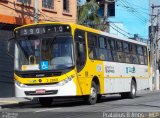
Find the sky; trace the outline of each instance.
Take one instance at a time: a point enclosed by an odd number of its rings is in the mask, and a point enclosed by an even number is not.
[[[148,26],[150,25],[149,20],[150,9],[149,8],[149,0],[117,0],[115,8],[115,17],[111,17],[107,20],[111,21],[109,22],[113,22],[124,25],[123,26],[119,27],[123,29],[119,32],[123,32],[121,33],[125,34],[130,37],[133,37],[134,34],[138,34],[141,38],[148,38]],[[83,3],[86,0],[82,0]],[[122,31],[123,30],[125,31]]]
[[[116,4],[116,8],[115,17],[109,18],[109,21],[114,22],[122,23],[123,25],[123,29],[124,31],[121,30],[122,33],[127,35],[126,31],[127,32],[131,34],[128,35],[131,37],[133,37],[133,34],[137,34],[142,38],[148,38],[148,26],[150,25],[149,21],[150,15],[149,17],[150,11],[149,4],[149,0],[117,0]]]

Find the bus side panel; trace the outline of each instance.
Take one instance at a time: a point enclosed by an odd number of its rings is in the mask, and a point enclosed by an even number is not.
[[[143,90],[149,88],[149,79],[145,78],[138,78],[137,80],[136,78],[137,84],[137,90]]]
[[[104,83],[105,85],[104,90],[105,88],[105,93],[110,93],[125,92],[130,91],[131,81],[133,77],[136,79],[137,86],[137,90],[145,89],[149,87],[149,79],[148,70],[148,66],[144,65],[126,64],[122,63],[110,62],[104,62],[104,68],[105,72],[104,74],[105,78]]]
[[[92,82],[92,81],[95,77],[97,78],[99,82],[100,92],[102,95],[104,92],[104,74],[103,61],[99,61],[93,60],[88,59],[85,66],[78,74],[78,79],[80,83],[80,85],[83,95],[88,95],[90,94],[90,90]]]

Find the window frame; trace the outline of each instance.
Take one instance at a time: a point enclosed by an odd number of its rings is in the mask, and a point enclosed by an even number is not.
[[[55,1],[54,0],[51,0],[51,3],[53,3],[51,5],[47,2],[47,4],[43,4],[46,3],[46,1],[48,1],[48,0],[42,0],[42,8],[44,8],[44,9],[51,9],[51,10],[53,9],[54,10],[55,8],[54,8],[54,3]],[[47,5],[45,6],[45,5]],[[49,5],[48,4],[49,4]],[[50,6],[49,6],[50,5]]]
[[[26,5],[31,5],[32,4],[32,0],[16,0],[17,3],[20,3]],[[27,1],[29,2],[26,2]]]
[[[70,0],[63,0],[63,12],[65,12],[69,13],[70,11]]]
[[[148,65],[148,54],[147,47],[146,46],[142,46],[143,55],[144,59],[144,64],[147,65]],[[144,50],[145,48],[145,52]]]
[[[139,44],[134,43],[127,41],[121,40],[114,38],[98,34],[93,33],[91,32],[87,32],[87,38],[88,48],[87,46],[88,50],[90,47],[94,48],[98,48],[95,52],[96,54],[96,58],[90,58],[89,54],[89,50],[88,53],[88,55],[89,59],[103,61],[115,62],[122,63],[130,64],[147,65],[148,63],[148,58],[147,47]],[[93,39],[94,38],[89,37],[90,34],[98,36],[95,42],[97,43],[94,46]],[[141,46],[142,48],[143,55],[139,55],[138,52],[138,46]],[[118,53],[122,53],[122,57],[121,62],[118,58]],[[142,62],[144,63],[140,63],[140,57],[138,56],[143,56],[144,61]],[[121,43],[121,48],[120,51],[117,47],[118,43]],[[100,58],[102,57],[99,55],[103,54],[104,51],[107,54],[104,54],[104,58]],[[127,44],[127,51],[125,51],[125,49],[124,45]],[[146,56],[143,51],[143,50],[144,47],[146,51]],[[101,41],[101,39],[102,37],[104,41]],[[91,42],[92,40],[92,43],[89,43],[89,41]],[[97,51],[99,52],[96,53],[96,51]]]
[[[94,60],[99,60],[99,57],[98,59],[99,55],[99,44],[98,37],[99,39],[98,34],[93,33],[91,32],[87,32],[87,42],[88,46],[87,44],[88,51],[88,55],[89,59]],[[92,37],[96,37],[94,38],[95,40],[93,44],[93,41]],[[93,53],[91,58],[90,54]],[[92,43],[90,43],[91,41]],[[91,51],[93,52],[90,52]]]
[[[82,30],[77,28],[78,29],[75,29],[74,34],[75,48],[74,47],[75,51],[76,56],[75,54],[76,59],[75,57],[76,63],[75,61],[77,70],[79,72],[85,67],[87,59],[87,49],[86,44],[87,46],[86,41],[86,31]],[[84,47],[85,51],[83,52],[85,52],[84,57],[85,55],[84,61],[82,66],[81,64],[81,66],[77,64],[78,60],[77,53],[78,55],[77,50],[77,44],[79,44],[79,41],[76,41],[76,34],[77,36],[76,32],[80,32],[84,33],[84,35],[83,39],[84,37],[83,42],[85,43],[82,43]],[[79,66],[79,67],[78,68],[78,66]]]
[[[125,63],[125,62],[124,59],[125,61],[124,54],[125,56],[123,49],[123,43],[124,41],[116,39],[116,45],[117,58],[117,62],[120,63]],[[117,47],[119,47],[118,44],[119,43],[120,44],[121,42],[121,49],[120,51]],[[120,58],[118,57],[122,56],[122,57],[121,61]]]

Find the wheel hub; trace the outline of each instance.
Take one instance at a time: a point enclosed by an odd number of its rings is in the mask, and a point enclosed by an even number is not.
[[[93,86],[91,89],[91,98],[95,98],[96,96],[96,90]]]
[[[135,95],[136,91],[136,89],[134,85],[132,87],[132,94]]]

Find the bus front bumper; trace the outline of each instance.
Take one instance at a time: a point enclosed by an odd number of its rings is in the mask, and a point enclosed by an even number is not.
[[[21,97],[32,98],[47,97],[54,97],[69,96],[76,96],[76,86],[73,80],[72,80],[67,83],[66,83],[63,85],[56,84],[52,85],[30,85],[20,86],[16,81],[15,84],[15,91],[16,97]]]

